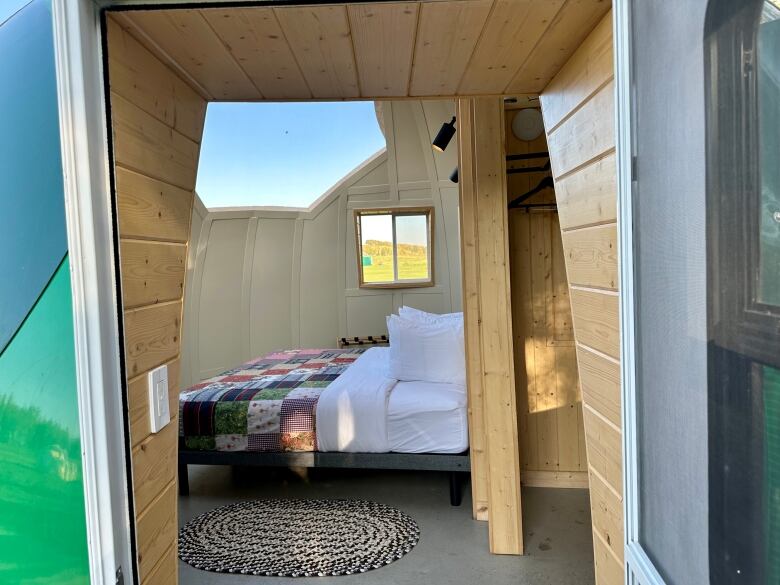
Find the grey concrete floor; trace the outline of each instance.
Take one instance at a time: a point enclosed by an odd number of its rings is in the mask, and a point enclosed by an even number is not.
[[[191,495],[179,499],[180,523],[213,508],[240,500],[269,497],[284,498],[342,498],[369,499],[397,507],[415,518],[421,530],[421,541],[409,554],[388,566],[362,574],[339,577],[300,578],[259,577],[214,574],[196,569],[180,561],[180,585],[248,585],[252,584],[295,585],[469,585],[474,584],[509,585],[589,585],[594,582],[588,494],[586,490],[527,488],[523,490],[524,529],[526,554],[522,556],[499,556],[489,554],[487,524],[472,520],[470,494],[467,487],[462,507],[454,508],[449,505],[447,474],[440,473],[350,470],[308,470],[308,476],[303,478],[288,470],[252,469],[233,473],[229,467],[190,466]]]

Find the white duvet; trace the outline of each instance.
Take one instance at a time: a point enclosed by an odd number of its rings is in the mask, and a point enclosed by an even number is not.
[[[397,381],[388,375],[388,347],[375,347],[365,352],[341,375],[325,389],[319,397],[316,414],[318,451],[361,452],[391,452],[387,429],[387,413],[389,397]]]

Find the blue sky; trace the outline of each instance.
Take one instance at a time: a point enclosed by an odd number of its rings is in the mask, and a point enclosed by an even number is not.
[[[0,0],[0,24],[6,20],[17,11],[24,6],[32,0]]]
[[[207,207],[278,205],[282,206],[308,206],[357,166],[386,145],[377,121],[373,102],[305,102],[301,103],[213,103],[208,105],[196,190]]]

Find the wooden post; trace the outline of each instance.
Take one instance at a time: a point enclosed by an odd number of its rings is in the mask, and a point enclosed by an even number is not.
[[[515,394],[508,242],[508,220],[505,160],[503,103],[500,98],[476,98],[458,101],[458,125],[460,148],[461,223],[463,255],[464,303],[469,391],[472,428],[472,450],[476,439],[483,452],[477,454],[475,486],[482,490],[480,473],[487,472],[487,503],[491,552],[498,554],[522,554],[523,547],[517,406]]]
[[[488,521],[488,476],[487,451],[484,421],[482,385],[482,367],[480,341],[479,279],[476,235],[476,194],[474,188],[473,123],[473,100],[463,99],[456,102],[456,114],[458,122],[459,162],[461,252],[461,266],[466,349],[469,427],[473,516],[477,520]]]

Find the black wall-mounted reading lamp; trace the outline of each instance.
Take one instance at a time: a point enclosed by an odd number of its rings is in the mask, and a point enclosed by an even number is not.
[[[449,177],[450,181],[457,184],[459,181],[459,169],[457,166],[453,171]]]
[[[456,117],[453,116],[452,120],[448,123],[444,123],[432,143],[433,148],[440,152],[444,152],[456,131],[455,127]]]

